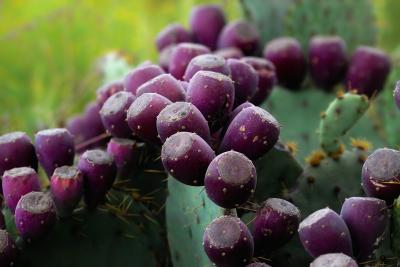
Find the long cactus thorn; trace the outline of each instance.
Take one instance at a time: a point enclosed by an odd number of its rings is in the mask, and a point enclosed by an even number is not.
[[[351,146],[362,151],[370,151],[368,150],[372,149],[372,144],[368,141],[365,139],[351,138]]]
[[[316,150],[318,151],[313,151],[306,159],[306,163],[307,163],[313,167],[318,167],[320,164],[322,160],[326,158],[326,153],[320,150]]]
[[[296,142],[292,141],[288,141],[286,144],[286,147],[289,151],[292,156],[295,156],[298,150],[298,144]]]

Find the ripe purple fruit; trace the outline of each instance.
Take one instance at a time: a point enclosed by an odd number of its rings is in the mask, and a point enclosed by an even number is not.
[[[296,39],[288,37],[281,37],[273,40],[266,44],[264,51],[264,57],[272,62],[276,68],[276,72],[279,84],[290,89],[299,89],[306,75],[306,68],[307,68],[305,56],[304,55],[300,43]]]
[[[229,76],[230,74],[230,70],[227,65],[226,61],[223,57],[211,54],[205,54],[203,55],[199,55],[192,59],[187,67],[184,75],[183,78],[186,81],[190,81],[190,80],[198,71],[203,70],[216,72]]]
[[[33,191],[40,191],[40,185],[39,178],[35,170],[29,167],[18,167],[4,172],[2,180],[2,186],[5,203],[12,213],[14,213],[18,202],[21,197],[26,194]]]
[[[83,191],[83,176],[82,172],[75,167],[71,166],[63,166],[56,169],[51,179],[50,186],[52,197],[54,201],[57,213],[60,217],[66,217],[70,216],[82,197]]]
[[[163,96],[167,98],[173,102],[180,101],[184,101],[186,97],[186,93],[180,82],[173,77],[172,75],[168,74],[162,74],[141,85],[137,90],[137,97],[145,93],[156,93]]]
[[[23,196],[22,196],[17,205],[15,212],[15,221],[16,227],[19,232],[21,237],[29,241],[34,240],[40,239],[52,229],[56,221],[56,212],[53,200],[48,194],[41,192],[31,192]]]
[[[11,267],[16,265],[16,263],[18,255],[18,251],[15,242],[6,230],[0,230],[0,266],[5,266],[3,267],[11,266]]]
[[[125,178],[124,176],[128,176],[137,166],[137,162],[138,160],[139,154],[138,150],[136,146],[136,141],[129,139],[116,138],[112,138],[109,142],[107,148],[107,153],[113,158],[118,170],[118,176]]]
[[[234,47],[226,47],[228,48],[223,48],[218,50],[213,53],[216,55],[221,56],[226,59],[234,58],[235,59],[239,59],[243,57],[244,55],[242,51],[238,48]]]
[[[66,165],[72,165],[73,163],[75,151],[73,137],[66,128],[54,128],[52,129],[48,129],[37,132],[35,136],[35,145],[37,156],[41,165],[50,179],[55,169],[58,167]]]
[[[400,109],[400,81],[397,81],[396,84],[393,94],[394,96],[395,102],[398,108]]]
[[[160,75],[165,73],[163,69],[160,66],[152,64],[144,64],[144,65],[136,67],[125,76],[124,81],[124,85],[125,91],[127,91],[135,95],[138,87],[148,81]]]
[[[171,45],[180,43],[185,42],[191,42],[192,38],[192,37],[188,30],[185,29],[181,24],[177,23],[174,23],[167,26],[159,32],[156,38],[156,44],[158,51],[162,51],[165,48]]]
[[[255,26],[248,22],[241,20],[238,20],[231,22],[224,27],[219,37],[218,42],[218,49],[224,48],[233,47],[239,48],[245,55],[251,55],[257,52],[259,48],[260,44],[260,39],[259,34]]]
[[[289,241],[297,231],[300,221],[300,212],[298,208],[286,200],[275,198],[270,198],[265,201],[257,212],[256,218],[253,222],[252,232],[256,251],[261,253],[270,252],[280,247]]]
[[[311,256],[315,258],[321,255],[329,253],[343,253],[350,256],[353,256],[352,247],[352,243],[349,230],[342,218],[334,211],[328,208],[324,208],[313,213],[306,218],[301,222],[298,230],[300,239],[305,249]]]
[[[206,228],[203,238],[203,246],[206,253],[210,260],[218,267],[235,267],[244,266],[252,259],[254,247],[253,239],[249,230],[247,227],[239,218],[231,216],[222,216],[213,220]]]
[[[329,253],[320,256],[313,261],[310,265],[310,267],[358,267],[358,264],[350,257],[342,253]]]
[[[224,136],[220,146],[220,152],[226,152],[224,151],[234,150],[242,153],[252,160],[254,160],[262,156],[270,150],[275,144],[279,138],[280,128],[278,122],[272,115],[262,108],[254,106],[255,107],[249,107],[244,109],[235,116],[231,122]]]
[[[254,107],[255,105],[251,103],[246,101],[247,102],[245,102],[238,106],[233,110],[229,116],[229,120],[228,125],[229,127],[230,122],[244,109],[250,107]]]
[[[257,176],[255,166],[244,154],[233,151],[229,151],[219,155],[213,159],[209,166],[208,166],[204,181],[206,193],[211,200],[219,206],[225,208],[235,208],[245,203],[254,192],[257,181]]]
[[[96,92],[97,98],[97,102],[101,105],[103,105],[108,98],[116,93],[124,90],[124,86],[122,81],[114,81],[101,86]]]
[[[158,62],[159,64],[165,72],[168,72],[169,70],[169,64],[170,60],[173,50],[175,47],[175,45],[171,45],[166,47],[159,53]]]
[[[167,138],[162,147],[161,156],[162,162],[166,171],[167,171],[175,178],[186,185],[200,186],[204,184],[204,178],[208,166],[215,156],[215,152],[211,148],[204,140],[195,133],[183,132],[179,132]]]

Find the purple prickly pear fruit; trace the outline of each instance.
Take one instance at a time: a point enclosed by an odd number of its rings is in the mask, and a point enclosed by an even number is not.
[[[180,101],[184,101],[186,97],[186,93],[180,82],[173,77],[172,75],[168,74],[162,74],[143,84],[137,89],[137,97],[138,97],[145,93],[156,93],[165,97],[171,101],[174,102]]]
[[[389,206],[392,204],[394,199],[398,197],[400,193],[400,152],[396,150],[385,148],[375,150],[371,155],[370,154],[364,163],[362,170],[362,185],[365,192],[368,196],[375,197],[385,200]]]
[[[31,192],[21,197],[16,207],[15,214],[15,221],[16,227],[20,234],[22,238],[29,241],[39,239],[49,232],[53,227],[56,221],[56,212],[54,203],[50,195],[42,192]]]
[[[364,94],[370,97],[375,93],[379,93],[383,88],[387,77],[390,71],[391,67],[390,59],[386,53],[379,49],[365,46],[361,46],[356,49],[351,58],[349,64],[346,76],[346,85],[349,90],[356,90],[360,94]]]
[[[127,116],[127,121],[130,128],[134,133],[138,137],[147,142],[157,145],[161,144],[158,134],[156,125],[157,117],[161,111],[168,105],[173,103],[165,97],[161,95],[154,93],[144,93],[135,100],[131,105],[128,111]]]
[[[206,227],[203,238],[203,247],[210,260],[218,267],[237,267],[244,266],[249,263],[253,255],[254,246],[253,239],[249,230],[246,225],[239,218],[231,216],[222,216],[215,219]]]
[[[210,140],[210,132],[207,121],[197,107],[190,103],[186,102],[177,102],[171,104],[167,106],[161,111],[157,117],[157,130],[160,138],[163,143],[170,136],[178,132],[183,131],[188,132],[192,132],[197,134],[207,142],[211,141]]]
[[[118,170],[118,176],[121,177],[127,176],[137,167],[137,163],[139,155],[136,145],[136,141],[129,139],[116,138],[112,138],[109,142],[107,148],[107,153],[113,158]]]
[[[124,90],[124,86],[122,81],[115,81],[106,84],[100,87],[96,92],[97,98],[97,102],[101,105],[103,105],[108,98],[116,93]]]
[[[171,45],[166,47],[159,53],[158,62],[159,64],[165,72],[168,72],[169,70],[169,64],[170,60],[173,50],[175,47],[175,45]]]
[[[126,75],[124,79],[124,85],[125,91],[132,93],[134,95],[136,95],[137,90],[139,86],[152,79],[162,74],[165,74],[164,70],[159,66],[158,65],[150,64],[144,64],[146,65],[139,66],[135,68]]]
[[[252,263],[248,265],[245,266],[247,267],[271,267],[270,265],[263,263],[258,262],[256,263]]]
[[[251,160],[248,159],[244,154],[233,151],[229,151],[221,154],[214,158],[207,169],[204,182],[206,192],[209,198],[220,207],[227,208],[235,208],[245,203],[254,192],[257,181],[257,176],[255,167]]]
[[[83,194],[83,176],[82,172],[75,167],[71,166],[63,166],[56,169],[51,179],[50,185],[52,197],[54,201],[57,213],[60,217],[66,217],[70,216],[75,208],[79,202]]]
[[[185,73],[183,77],[184,80],[189,82],[190,80],[197,72],[202,70],[209,71],[217,72],[225,75],[230,76],[230,70],[227,65],[226,61],[223,57],[211,54],[206,54],[202,55],[199,55],[192,59],[186,69]]]
[[[246,108],[239,112],[233,119],[227,129],[220,146],[219,151],[222,152],[233,150],[243,153],[252,160],[254,160],[266,154],[276,143],[279,137],[280,127],[276,119],[272,115],[262,108],[254,106]]]
[[[37,157],[35,152],[35,148],[30,138],[25,133],[21,132],[13,132],[0,136],[0,177],[7,170],[18,167],[30,167],[36,170],[38,166]]]
[[[15,242],[6,230],[0,230],[0,266],[2,266],[6,267],[11,266],[11,267],[16,265],[16,263],[18,255],[18,251]]]
[[[271,198],[266,200],[258,211],[255,219],[253,222],[252,232],[257,253],[268,253],[280,247],[289,241],[297,231],[300,221],[300,212],[298,208],[291,203],[285,200],[276,198]]]
[[[243,109],[250,107],[254,107],[255,105],[250,102],[247,101],[238,106],[233,110],[229,116],[228,127],[230,123]]]
[[[187,91],[187,89],[189,85],[189,82],[184,81],[180,81],[180,82],[182,86],[185,91],[186,93]]]
[[[2,230],[6,229],[6,225],[5,218],[2,212],[0,212],[0,229],[4,229]]]
[[[337,36],[316,36],[311,39],[309,45],[309,61],[310,75],[317,87],[327,90],[330,90],[335,85],[343,80],[344,78],[347,66],[347,61],[346,45],[343,39]]]
[[[251,65],[256,71],[258,75],[258,86],[256,92],[250,101],[255,105],[259,105],[267,99],[277,82],[275,67],[272,62],[263,58],[251,57],[245,57],[240,60]]]
[[[231,74],[231,78],[234,82],[235,92],[235,107],[249,100],[253,97],[257,90],[258,84],[258,75],[254,68],[249,64],[237,59],[228,59],[227,64],[230,70]]]
[[[349,230],[342,218],[334,211],[328,208],[324,208],[313,213],[306,218],[300,223],[298,231],[300,239],[305,249],[311,256],[315,258],[321,255],[329,253],[343,253],[350,256],[353,256],[352,247],[352,242]]]
[[[113,136],[123,138],[128,138],[132,136],[132,132],[128,126],[126,121],[127,111],[132,103],[135,101],[136,97],[132,94],[128,92],[118,92],[112,96],[107,100],[103,106],[100,111],[100,115],[104,126],[109,133]]]
[[[260,46],[260,39],[259,34],[255,26],[248,22],[241,20],[237,20],[232,22],[231,22],[224,27],[219,37],[218,42],[218,47],[219,49],[231,47],[235,47],[240,49],[245,55],[251,55],[257,52]]]
[[[72,165],[73,163],[75,151],[73,137],[67,129],[63,128],[55,128],[51,129],[48,129],[37,132],[35,136],[35,145],[37,156],[41,165],[50,179],[55,169],[58,167],[66,165]]]
[[[275,65],[278,83],[287,88],[292,89],[299,89],[306,75],[307,66],[305,57],[302,50],[300,43],[296,39],[289,37],[281,37],[273,40],[266,44],[264,51],[264,57]]]
[[[173,50],[171,55],[169,64],[168,68],[170,73],[177,79],[182,80],[185,73],[187,67],[191,60],[197,56],[210,53],[210,50],[205,46],[197,44],[191,43],[179,43]]]
[[[197,107],[208,121],[211,131],[214,132],[220,128],[227,119],[233,107],[235,95],[235,90],[233,81],[227,76],[222,74],[209,71],[198,71],[190,81],[187,91],[187,100]]]
[[[319,256],[310,264],[310,267],[358,267],[358,264],[350,257],[342,253],[330,253]]]
[[[166,171],[167,171],[175,178],[186,185],[200,186],[204,184],[204,178],[208,166],[215,156],[215,152],[211,148],[201,137],[194,133],[184,132],[179,132],[167,138],[162,147],[161,156],[162,162]]]
[[[395,102],[398,108],[400,109],[400,81],[397,81],[396,84],[393,94],[394,96]]]
[[[192,41],[192,37],[188,30],[185,29],[181,24],[177,23],[174,23],[167,26],[159,32],[156,38],[156,44],[158,51],[161,51],[165,48],[174,44],[176,44],[184,42],[190,42]]]
[[[213,53],[216,55],[217,55],[221,56],[226,59],[234,58],[235,59],[239,59],[243,57],[244,55],[242,51],[238,48],[234,47],[226,47],[228,48],[223,48],[218,50]]]
[[[2,180],[2,186],[5,203],[10,210],[14,213],[18,202],[21,197],[26,194],[33,191],[41,191],[40,185],[39,178],[35,170],[29,167],[18,167],[4,172]]]
[[[191,10],[189,24],[195,41],[208,47],[212,50],[216,48],[219,35],[221,31],[225,25],[226,21],[224,13],[220,5],[207,4],[209,5],[202,5],[196,6]]]
[[[353,197],[345,200],[342,206],[341,212],[341,216],[345,222],[349,229],[353,243],[355,257],[362,261],[367,259],[372,254],[374,249],[378,246],[380,240],[384,234],[388,221],[388,216],[387,207],[385,201],[380,199],[368,197]]]

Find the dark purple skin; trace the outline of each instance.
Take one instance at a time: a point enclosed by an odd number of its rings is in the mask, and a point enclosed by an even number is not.
[[[181,24],[177,23],[174,23],[167,26],[159,32],[156,38],[156,44],[158,51],[162,51],[165,48],[171,45],[180,43],[185,42],[190,42],[192,41],[192,37],[188,30],[185,29]]]
[[[35,152],[35,148],[31,140],[28,135],[22,132],[13,132],[0,136],[0,177],[7,170],[18,167],[30,167],[37,170],[38,166],[38,162],[37,157]]]
[[[162,74],[165,74],[164,70],[159,66],[154,64],[145,64],[135,68],[126,75],[124,79],[124,87],[125,91],[132,93],[134,95],[136,95],[137,90],[139,86],[152,79]]]
[[[5,266],[3,267],[12,266],[16,266],[16,263],[18,255],[18,251],[15,242],[6,230],[0,230],[0,266]]]
[[[337,84],[343,80],[345,75],[348,61],[345,42],[341,37],[335,36],[315,36],[310,41],[308,55],[310,75],[317,87],[321,88],[328,91],[332,89]]]
[[[105,128],[112,136],[117,137],[124,138],[128,138],[132,136],[132,132],[128,126],[126,121],[127,111],[136,98],[133,94],[123,91],[125,92],[119,92],[115,94],[108,99],[100,110],[100,114],[103,124]]]
[[[209,198],[216,204],[221,207],[229,209],[237,207],[245,203],[250,197],[254,193],[257,181],[257,173],[254,165],[244,154],[234,151],[229,151],[219,155],[212,160],[207,170],[204,182],[206,192]]]
[[[102,150],[96,149],[94,150],[89,150],[82,154],[80,159],[78,163],[78,169],[83,173],[84,181],[84,198],[86,205],[89,209],[93,209],[104,201],[105,196],[108,191],[112,186],[116,177],[117,173],[117,168],[115,163],[111,156],[106,152]]]
[[[138,160],[139,154],[138,150],[136,146],[136,141],[129,139],[116,138],[112,138],[109,142],[107,148],[107,153],[113,158],[118,170],[118,176],[124,178],[130,174],[137,166],[137,162]]]
[[[356,49],[351,58],[350,61],[346,76],[346,85],[348,90],[356,90],[360,94],[364,94],[370,97],[375,94],[380,92],[383,88],[386,80],[391,69],[391,63],[387,54],[379,49],[365,46],[361,46]]]
[[[83,193],[83,176],[82,172],[75,167],[71,166],[63,166],[56,169],[55,170],[50,183],[51,194],[55,204],[58,216],[63,217],[68,217],[70,216],[82,197]]]
[[[205,46],[199,44],[189,43],[179,43],[173,50],[170,59],[168,68],[170,73],[177,79],[182,80],[185,73],[187,67],[191,60],[197,56],[210,53],[210,50]]]
[[[190,24],[191,31],[196,42],[204,45],[208,47],[212,50],[216,48],[219,35],[224,26],[225,26],[226,20],[222,7],[218,5],[208,4],[193,7],[190,14],[189,24]]]
[[[66,165],[72,165],[73,163],[75,151],[74,144],[74,140],[72,135],[67,129],[63,128],[54,128],[37,132],[35,136],[35,145],[37,156],[41,165],[50,179],[55,169],[58,167]]]
[[[222,216],[215,219],[206,227],[203,238],[203,247],[210,260],[218,267],[241,267],[249,263],[253,255],[254,246],[253,239],[249,230],[246,225],[239,218],[232,216]]]
[[[190,103],[186,102],[177,102],[171,104],[167,106],[161,111],[157,117],[157,130],[160,138],[163,143],[170,136],[178,132],[183,131],[188,132],[192,132],[197,134],[207,142],[211,141],[210,140],[210,132],[207,121],[197,107]]]
[[[220,146],[219,151],[222,152],[233,150],[243,153],[252,160],[254,160],[266,154],[276,143],[279,137],[280,131],[280,127],[278,122],[272,115],[262,108],[254,106],[243,109],[231,122],[224,136]]]
[[[35,170],[29,167],[19,167],[7,171],[3,174],[2,183],[3,194],[5,203],[10,210],[14,214],[17,204],[20,198],[24,195],[30,192],[37,191],[41,190],[40,186],[39,177]]]
[[[258,87],[256,92],[250,101],[255,105],[259,105],[265,101],[268,97],[272,91],[277,82],[277,79],[275,67],[272,62],[263,58],[251,57],[245,57],[241,59],[241,60],[251,65],[256,71],[259,77],[258,82]]]
[[[257,253],[268,253],[277,249],[292,239],[292,238],[297,231],[300,221],[300,212],[298,208],[286,200],[275,198],[269,198],[264,202],[262,206],[257,212],[256,218],[254,219],[253,224],[252,232]]]
[[[249,64],[237,59],[228,59],[227,64],[230,70],[231,74],[231,78],[234,82],[235,90],[235,107],[251,99],[255,94],[257,90],[259,79],[258,75],[254,68]]]
[[[350,257],[342,253],[329,253],[320,256],[313,261],[310,265],[310,267],[358,267],[358,264]]]
[[[248,265],[245,266],[247,267],[271,267],[270,265],[263,263],[257,262],[259,263],[252,263]]]
[[[259,50],[260,44],[260,39],[259,34],[255,26],[248,22],[241,20],[238,20],[231,22],[224,27],[219,37],[218,42],[218,47],[219,49],[231,47],[235,47],[240,49],[245,55],[251,55],[255,53]]]
[[[395,102],[398,108],[400,109],[400,81],[397,81],[396,84],[393,94],[394,96]]]
[[[205,54],[203,55],[199,55],[192,59],[186,69],[185,73],[183,77],[184,80],[189,82],[192,77],[199,71],[203,70],[217,72],[225,75],[230,76],[230,70],[227,65],[226,61],[223,57],[211,54]]]
[[[233,110],[229,116],[228,127],[229,125],[234,118],[244,109],[250,107],[254,107],[255,105],[247,101],[238,106]]]
[[[234,58],[235,59],[239,59],[243,57],[244,55],[242,51],[238,48],[234,47],[226,47],[228,48],[223,48],[218,50],[213,53],[216,55],[218,55],[223,57],[226,59]]]
[[[400,193],[400,152],[396,150],[385,148],[375,150],[371,155],[370,154],[364,163],[362,170],[362,185],[365,193],[368,196],[379,198],[385,200],[388,205],[392,204],[394,199],[398,197]]]
[[[2,212],[0,212],[0,229],[4,229],[2,230],[6,229],[6,224],[4,216]]]
[[[270,60],[274,65],[276,69],[277,78],[279,84],[289,89],[293,90],[300,89],[303,81],[306,75],[307,70],[307,66],[305,57],[302,50],[300,43],[295,39],[290,37],[281,37],[273,40],[266,44],[263,54],[265,59]]]
[[[161,143],[160,139],[158,135],[156,123],[158,114],[168,105],[173,103],[170,100],[161,95],[154,93],[145,93],[140,96],[133,102],[128,111],[127,116],[127,121],[130,128],[134,134],[143,140],[150,143],[154,145],[160,145]]]
[[[195,105],[201,112],[208,122],[212,133],[220,128],[226,121],[233,108],[235,95],[235,90],[233,81],[227,76],[222,74],[209,71],[199,71],[194,75],[189,84],[187,91],[187,101]]]
[[[103,105],[108,98],[116,93],[124,90],[124,86],[122,81],[114,81],[101,86],[96,92],[97,98],[97,102],[101,105]]]
[[[162,162],[166,171],[179,181],[187,185],[200,186],[204,185],[204,178],[208,166],[215,156],[215,152],[212,149],[201,137],[194,133],[184,132],[179,132],[169,137],[168,137],[162,147],[161,156]]]
[[[159,54],[158,61],[159,64],[165,72],[169,72],[169,64],[170,60],[173,50],[175,47],[175,45],[171,45],[164,48],[163,49]]]
[[[22,238],[28,241],[40,239],[50,231],[53,227],[56,221],[56,211],[54,203],[50,195],[46,193],[40,192],[31,192],[23,196],[22,196],[17,205],[15,212],[15,224],[18,231]]]
[[[309,255],[315,258],[321,255],[329,253],[343,253],[350,256],[353,255],[352,243],[349,230],[344,221],[336,212],[328,208],[324,208],[313,213],[306,218],[300,223],[298,231],[301,242]]]
[[[137,97],[145,93],[156,93],[163,96],[167,98],[172,102],[183,101],[186,99],[186,93],[180,82],[173,77],[172,75],[168,74],[162,74],[143,84],[137,89]]]
[[[388,209],[384,200],[368,197],[353,197],[345,200],[342,206],[341,212],[340,214],[343,219],[350,230],[351,238],[353,242],[354,254],[357,259],[361,261],[367,260],[372,255],[373,251],[379,244],[380,239],[384,235],[385,229],[389,221],[388,214]]]

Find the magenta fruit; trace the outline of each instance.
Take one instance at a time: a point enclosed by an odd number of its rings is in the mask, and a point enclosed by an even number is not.
[[[181,83],[177,80],[170,74],[162,74],[143,84],[137,89],[137,97],[145,93],[156,93],[165,97],[173,102],[180,101],[184,101],[186,97],[186,93]]]
[[[320,256],[313,261],[310,265],[310,267],[358,267],[358,264],[350,257],[342,253],[329,253]]]
[[[6,230],[0,230],[0,266],[5,266],[3,267],[12,266],[16,266],[16,263],[18,255],[18,251],[15,242],[10,235]]]
[[[160,66],[152,64],[144,64],[144,65],[136,67],[125,76],[124,81],[124,85],[125,91],[132,93],[134,95],[136,95],[137,88],[141,85],[150,80],[160,75],[165,73],[163,69]]]
[[[227,65],[226,61],[223,57],[211,54],[205,54],[203,55],[199,55],[192,59],[186,69],[185,73],[183,77],[184,80],[189,82],[192,77],[199,71],[203,70],[217,72],[225,75],[230,76],[230,70]]]
[[[169,70],[169,66],[170,60],[173,50],[175,47],[175,45],[171,45],[166,47],[161,51],[160,51],[158,59],[158,62],[161,68],[166,72],[170,71]]]
[[[226,47],[228,48],[223,48],[218,50],[213,53],[216,55],[221,56],[226,59],[234,58],[235,59],[239,59],[243,57],[244,55],[242,51],[238,48],[234,47]]]
[[[116,138],[112,138],[109,142],[107,148],[107,153],[113,158],[118,170],[118,176],[124,178],[129,175],[133,171],[134,171],[137,166],[137,162],[138,160],[139,154],[138,150],[136,146],[136,141],[128,139]]]
[[[162,51],[165,48],[174,44],[176,44],[184,42],[191,42],[192,38],[192,37],[188,30],[185,29],[181,24],[177,23],[174,23],[167,26],[159,32],[156,38],[156,44],[158,51]]]
[[[101,105],[103,105],[107,99],[116,93],[124,90],[124,86],[122,81],[114,81],[101,86],[96,92],[97,98],[97,102]]]

